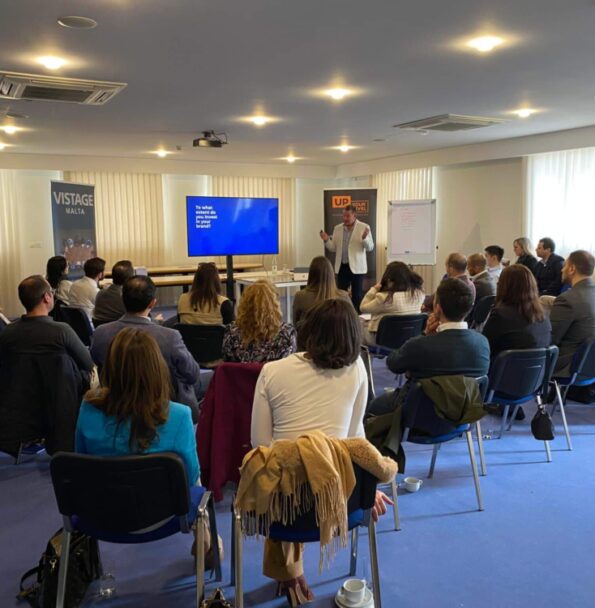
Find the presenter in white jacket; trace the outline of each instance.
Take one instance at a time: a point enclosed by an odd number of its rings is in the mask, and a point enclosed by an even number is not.
[[[325,244],[326,249],[336,253],[335,264],[335,272],[337,276],[337,285],[339,289],[346,290],[351,286],[351,296],[354,307],[359,313],[359,305],[363,297],[363,279],[367,272],[367,264],[366,253],[374,250],[374,244],[370,227],[356,218],[356,213],[354,205],[347,205],[343,210],[343,223],[334,227],[332,237],[323,231],[319,233]]]

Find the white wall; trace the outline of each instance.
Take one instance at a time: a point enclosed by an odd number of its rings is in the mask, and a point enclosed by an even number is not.
[[[437,171],[436,193],[437,199],[437,242],[438,248],[435,281],[444,273],[444,260],[449,253],[458,251],[466,255],[482,251],[485,246],[495,244],[502,246],[505,250],[505,257],[513,258],[512,241],[522,235],[523,217],[523,159],[504,160],[440,167]]]
[[[296,179],[296,220],[297,224],[296,237],[296,267],[308,267],[313,257],[324,255],[324,248],[318,232],[324,227],[324,211],[323,202],[325,189],[338,188],[346,188],[369,187],[370,183],[369,175],[355,178],[333,179]]]
[[[16,183],[17,190],[19,243],[20,274],[22,278],[35,274],[45,275],[47,259],[54,255],[52,223],[50,184],[52,180],[62,180],[62,173],[58,171],[27,170],[17,172]]]

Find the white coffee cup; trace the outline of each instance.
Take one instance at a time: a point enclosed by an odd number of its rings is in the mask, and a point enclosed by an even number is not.
[[[352,578],[345,581],[342,586],[342,594],[347,603],[354,606],[364,601],[366,586],[364,580]]]
[[[423,483],[423,481],[414,477],[408,477],[404,479],[404,483],[405,489],[409,492],[417,492],[420,488]]]

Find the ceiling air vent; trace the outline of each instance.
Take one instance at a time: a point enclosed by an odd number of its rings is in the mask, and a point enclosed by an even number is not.
[[[447,114],[441,115],[405,123],[393,125],[396,128],[419,131],[437,131],[450,132],[474,129],[502,123],[505,120],[494,118]]]
[[[0,71],[0,98],[33,100],[54,101],[94,105],[103,105],[128,85],[124,83],[118,83],[26,74]]]

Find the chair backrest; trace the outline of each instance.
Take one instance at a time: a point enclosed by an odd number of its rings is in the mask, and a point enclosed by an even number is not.
[[[491,295],[482,297],[475,305],[473,312],[473,323],[474,327],[481,326],[485,322],[495,303],[496,295]]]
[[[407,396],[403,407],[401,423],[403,429],[407,428],[422,432],[432,436],[436,436],[452,432],[456,425],[437,415],[432,401],[423,390],[419,382],[415,382],[403,390],[408,390]],[[487,392],[489,381],[488,376],[482,376],[475,379],[478,384],[481,397],[483,401]]]
[[[89,346],[91,342],[91,338],[94,332],[94,329],[89,318],[83,309],[72,306],[62,306],[60,309],[60,313],[63,321],[71,327],[85,345]]]
[[[490,395],[494,392],[513,398],[520,398],[536,394],[541,391],[547,383],[547,374],[551,372],[551,358],[555,351],[557,357],[557,347],[510,350],[500,352],[493,362],[489,373],[490,383],[489,389]]]
[[[50,313],[50,315],[54,320],[59,322],[63,322],[62,308],[67,305],[61,300],[55,299],[54,303],[54,307]]]
[[[377,486],[378,481],[373,475],[365,470],[355,463],[353,465],[356,480],[356,484],[353,491],[348,500],[347,507],[348,514],[355,512],[359,509],[366,510],[370,509],[374,506]],[[316,512],[314,507],[309,511],[295,518],[294,522],[284,527],[288,530],[303,532],[319,529],[316,519]],[[271,522],[274,524],[278,522]]]
[[[173,516],[184,517],[189,511],[189,491],[183,461],[176,453],[165,453],[115,457],[95,456],[60,452],[53,457],[50,464],[51,475],[59,511],[65,518],[79,517],[88,526],[107,533],[123,533],[141,530]]]
[[[427,320],[427,314],[421,312],[420,314],[404,315],[387,315],[381,318],[376,335],[376,345],[383,346],[394,350],[399,348],[409,339],[416,336],[421,335]]]
[[[224,333],[224,327],[217,325],[209,325],[187,324],[177,323],[174,328],[179,331],[186,346],[197,362],[202,365],[217,361],[222,359],[222,348]]]
[[[595,378],[595,339],[591,339],[583,343],[574,355],[571,363],[570,372],[571,377],[575,377],[573,381],[583,382]]]

